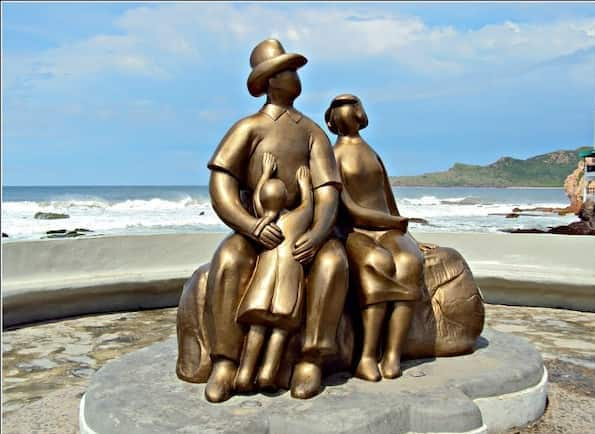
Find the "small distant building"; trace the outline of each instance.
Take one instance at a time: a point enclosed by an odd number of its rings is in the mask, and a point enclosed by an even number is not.
[[[583,202],[590,199],[595,201],[595,147],[593,148],[579,153],[579,157],[584,160],[584,188],[582,198],[583,198]]]

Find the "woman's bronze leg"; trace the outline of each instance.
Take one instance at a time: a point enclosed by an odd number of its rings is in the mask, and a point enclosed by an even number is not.
[[[395,378],[401,376],[400,360],[407,338],[414,312],[415,300],[421,296],[423,285],[423,256],[414,240],[409,236],[396,231],[390,231],[383,235],[378,242],[392,253],[396,268],[396,280],[404,287],[409,288],[413,297],[413,301],[396,301],[390,316],[383,358],[380,364],[380,369],[384,378]]]
[[[378,303],[364,307],[362,310],[362,315],[364,334],[363,346],[361,358],[356,369],[355,376],[362,379],[370,381],[379,381],[381,377],[378,367],[378,348],[381,336],[383,324],[387,308],[387,303]]]
[[[383,377],[391,379],[401,376],[400,359],[407,337],[414,311],[414,302],[396,302],[390,316],[383,358],[380,364],[380,368]]]

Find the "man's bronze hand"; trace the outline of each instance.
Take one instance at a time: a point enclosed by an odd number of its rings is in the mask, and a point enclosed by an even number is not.
[[[293,249],[293,253],[294,259],[302,264],[306,264],[310,262],[314,257],[320,246],[322,240],[310,231],[308,231],[299,238],[296,242]]]
[[[259,219],[251,234],[254,239],[267,249],[272,249],[278,246],[283,241],[284,237],[281,230],[273,221],[276,216],[266,216]]]

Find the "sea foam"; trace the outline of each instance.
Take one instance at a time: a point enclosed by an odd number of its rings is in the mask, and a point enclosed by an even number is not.
[[[229,231],[213,210],[206,187],[134,187],[95,187],[80,192],[80,187],[74,192],[65,187],[41,192],[9,191],[10,199],[2,203],[2,231],[8,233],[11,239],[40,238],[47,230],[85,228],[101,234],[116,233],[154,233],[192,231]],[[555,214],[544,214],[539,217],[524,216],[514,219],[507,219],[500,215],[510,213],[514,207],[527,208],[543,207],[552,208],[565,206],[563,191],[550,192],[526,190],[504,191],[500,189],[465,189],[399,188],[395,190],[399,210],[403,216],[427,219],[431,225],[411,224],[411,228],[427,231],[496,231],[507,228],[543,228],[568,223],[575,220],[575,216],[559,216]],[[49,220],[40,220],[33,218],[37,212],[68,213],[69,219]]]

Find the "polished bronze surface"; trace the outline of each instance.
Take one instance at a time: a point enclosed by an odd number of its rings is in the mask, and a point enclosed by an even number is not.
[[[381,375],[386,378],[395,378],[401,375],[400,359],[410,325],[415,301],[420,298],[423,287],[423,255],[416,242],[407,232],[407,219],[400,216],[382,160],[360,135],[359,131],[368,125],[367,116],[360,100],[352,95],[342,95],[335,98],[325,114],[325,119],[330,130],[339,134],[334,150],[343,185],[341,196],[343,207],[342,219],[345,232],[346,246],[352,278],[352,285],[356,290],[362,312],[364,334],[362,355],[355,372],[356,377],[377,382]],[[385,340],[383,354],[379,371],[378,358],[381,340]],[[385,317],[389,318],[384,332]]]
[[[292,106],[302,89],[297,70],[307,62],[302,55],[286,53],[280,42],[272,39],[257,44],[250,58],[251,72],[247,83],[250,94],[268,96],[262,110],[235,123],[223,138],[209,162],[211,199],[215,212],[233,231],[217,249],[210,264],[202,265],[184,286],[177,315],[178,351],[177,374],[183,381],[206,382],[205,395],[210,402],[222,402],[236,393],[267,389],[290,388],[292,397],[308,398],[320,393],[323,375],[351,368],[356,376],[373,381],[401,376],[400,358],[459,354],[472,351],[483,326],[483,303],[466,262],[455,250],[417,243],[407,230],[408,219],[400,215],[381,159],[358,133],[369,123],[361,101],[353,95],[342,95],[334,99],[324,117],[330,130],[339,136],[334,150],[322,128]]]

